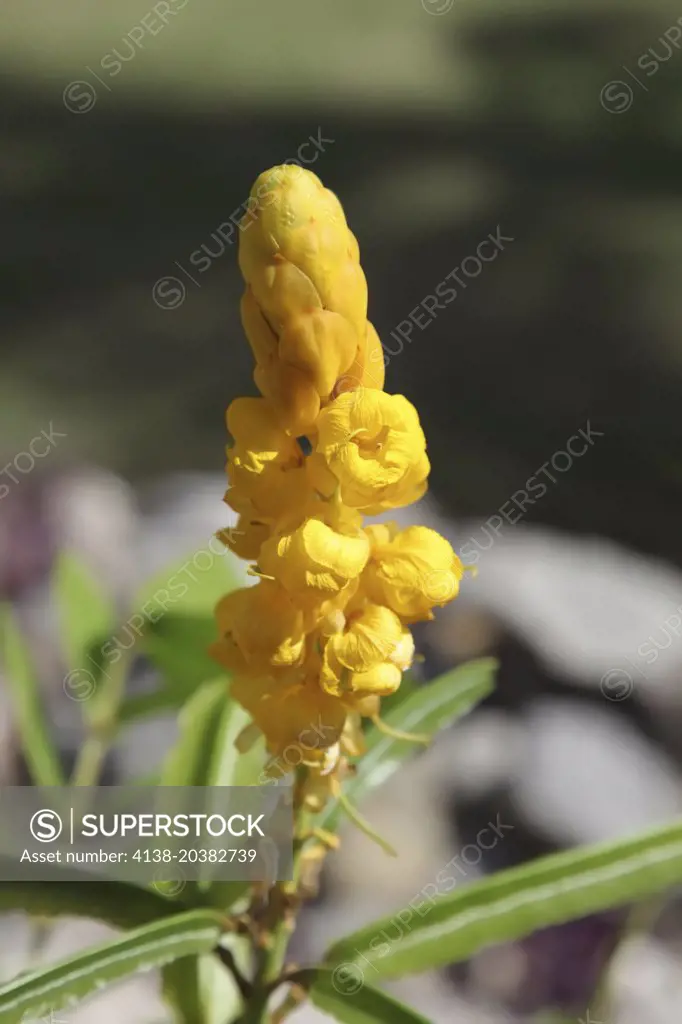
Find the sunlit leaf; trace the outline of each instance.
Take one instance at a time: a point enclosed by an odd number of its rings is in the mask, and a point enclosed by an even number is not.
[[[401,912],[372,923],[334,944],[324,959],[331,963],[371,964],[376,978],[396,976],[427,970],[467,959],[483,947],[517,939],[545,927],[634,901],[682,883],[682,822],[650,831],[637,837],[548,856],[453,891],[458,879],[457,871],[447,863],[435,878],[426,879],[416,908],[404,907]],[[503,842],[504,823],[500,829]]]
[[[322,967],[301,971],[295,980],[308,988],[311,1001],[321,1010],[343,1024],[429,1024],[428,1020],[417,1012],[367,983],[362,969],[354,963],[340,964],[333,970]]]
[[[189,912],[139,927],[103,945],[86,950],[52,966],[24,973],[14,980],[0,986],[0,1024],[13,1024],[27,1016],[39,1017],[50,1014],[81,1000],[90,994],[131,974],[156,968],[180,958],[209,952],[219,943],[222,927],[221,916],[208,910]]]

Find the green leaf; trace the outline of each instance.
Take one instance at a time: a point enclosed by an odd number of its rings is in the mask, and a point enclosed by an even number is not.
[[[0,986],[0,1024],[14,1024],[28,1013],[38,1017],[55,1012],[132,973],[156,968],[180,958],[210,952],[219,942],[223,923],[219,914],[205,910],[188,912],[138,928],[104,945],[90,949],[48,968],[22,974],[15,980]]]
[[[216,734],[214,751],[209,771],[207,784],[214,786],[245,786],[258,785],[265,763],[265,753],[263,739],[258,739],[248,751],[241,753],[236,746],[236,740],[253,719],[240,704],[228,697],[225,702]]]
[[[235,744],[241,732],[252,720],[242,707],[231,699],[227,679],[221,678],[209,682],[200,687],[184,706],[180,714],[180,737],[164,765],[162,785],[225,786],[242,786],[258,784],[265,760],[262,742],[246,753],[240,753]],[[186,896],[190,903],[215,906],[226,910],[248,891],[249,882],[234,880],[212,881],[206,880],[189,883]]]
[[[204,683],[184,706],[180,714],[180,737],[167,759],[162,776],[162,785],[223,786],[255,785],[263,765],[263,757],[254,757],[253,752],[242,754],[236,748],[235,741],[243,729],[250,721],[248,713],[230,698],[227,679],[223,678]],[[189,883],[188,897],[191,903],[201,902],[226,909],[248,890],[248,882],[224,880],[211,883],[207,881]]]
[[[64,785],[64,777],[57,753],[46,722],[39,689],[39,684],[26,643],[22,635],[10,604],[0,605],[0,656],[6,668],[7,682],[10,692],[15,723],[28,769],[34,784],[41,786]]]
[[[305,970],[296,975],[294,980],[308,988],[311,1000],[315,1006],[344,1024],[376,1024],[381,1021],[387,1024],[431,1024],[425,1017],[379,990],[365,983],[363,971],[355,963],[340,964],[333,970],[321,967]]]
[[[52,578],[52,593],[56,604],[60,625],[60,635],[67,666],[70,671],[83,670],[92,662],[90,655],[91,650],[113,635],[116,627],[116,614],[112,603],[86,565],[73,553],[61,552],[57,559]]]
[[[456,892],[420,902],[420,911],[426,907],[423,917],[406,907],[403,912],[404,921],[396,915],[376,921],[333,945],[325,958],[329,963],[369,961],[379,977],[391,977],[430,969],[467,959],[486,946],[517,939],[548,926],[638,900],[682,882],[682,822],[654,829],[637,837],[548,856],[467,886]],[[446,864],[430,885],[449,885],[448,894],[456,884],[456,872]]]
[[[186,957],[166,966],[163,971],[163,993],[166,1000],[175,1010],[177,1024],[196,1022],[203,1024],[224,1024],[235,1019],[243,1006],[241,996],[231,973],[215,955],[207,954],[199,957]],[[246,946],[245,940],[232,936],[226,936],[223,940],[223,946],[228,940],[231,947],[239,944]]]
[[[93,882],[91,875],[83,875],[83,880],[75,879],[71,870],[70,877],[63,881],[0,881],[0,913],[22,910],[32,915],[48,917],[69,916],[102,920],[113,926],[127,929],[161,918],[176,915],[183,905],[173,902],[154,892],[121,882]]]
[[[234,556],[215,539],[211,537],[202,549],[189,553],[186,558],[171,566],[144,583],[133,602],[133,608],[151,621],[161,621],[167,614],[197,617],[212,617],[215,606],[221,597],[242,585]]]
[[[218,664],[208,655],[208,647],[216,640],[216,627],[213,617],[176,614],[170,612],[156,622],[148,621],[139,645],[140,652],[145,654],[161,675],[160,684],[156,690],[124,699],[119,715],[119,721],[124,724],[151,715],[180,708],[204,683],[213,679],[220,670]],[[229,680],[223,676],[224,686]]]
[[[401,703],[386,715],[385,722],[391,728],[405,732],[434,734],[468,712],[492,692],[497,661],[488,658],[470,662],[444,675],[426,686],[416,689]],[[367,751],[358,762],[357,774],[344,785],[344,793],[356,806],[369,793],[390,777],[418,748],[416,744],[387,735],[374,727],[366,735]],[[337,827],[340,815],[337,802],[330,802],[322,812],[318,822],[321,827],[331,830]]]
[[[172,1008],[175,1012],[174,1019],[178,1024],[185,1024],[189,1021],[205,1021],[205,1008],[201,990],[199,957],[192,956],[178,959],[164,967],[162,973],[162,990],[164,999]]]
[[[217,665],[207,652],[208,646],[216,640],[214,608],[220,598],[241,585],[233,556],[223,548],[215,538],[210,538],[202,549],[189,554],[185,559],[147,581],[138,593],[133,603],[134,611],[129,620],[144,623],[139,649],[161,673],[162,684],[156,692],[129,698],[121,707],[120,722],[127,722],[147,715],[180,708],[200,685],[216,676]]]
[[[224,704],[214,735],[213,749],[205,785],[214,786],[244,786],[257,785],[265,763],[264,743],[259,739],[248,752],[241,753],[234,744],[245,727],[251,723],[251,717],[239,704],[231,699],[226,688]],[[249,888],[249,882],[234,880],[214,881],[209,885],[199,883],[203,899],[208,901],[210,905],[225,910],[233,906],[236,901],[246,894]]]
[[[216,738],[221,730],[223,712],[229,701],[227,680],[223,678],[205,683],[194,693],[181,709],[179,717],[179,738],[166,760],[161,773],[161,786],[207,786],[215,752]]]
[[[215,677],[218,667],[216,663],[207,653],[209,645],[216,640],[216,627],[213,617],[169,613],[155,623],[149,623],[141,642],[140,649],[161,673],[163,681],[163,689],[159,694],[159,707],[178,707],[204,682]]]

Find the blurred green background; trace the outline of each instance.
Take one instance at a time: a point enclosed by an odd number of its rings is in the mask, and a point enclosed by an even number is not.
[[[650,0],[421,0],[302,0],[261,4],[232,0],[176,0],[154,5],[135,0],[83,5],[75,0],[4,0],[0,33],[2,376],[2,454],[9,458],[50,421],[69,436],[53,458],[108,466],[136,482],[174,470],[217,470],[223,464],[223,409],[234,396],[251,390],[251,358],[237,319],[241,283],[233,244],[192,282],[176,267],[204,244],[218,251],[211,234],[241,206],[257,173],[292,156],[311,134],[334,140],[311,166],[341,198],[359,242],[370,289],[370,314],[387,345],[392,331],[496,226],[515,240],[389,363],[386,388],[407,393],[421,411],[433,458],[432,490],[454,514],[489,515],[588,419],[606,438],[526,516],[579,532],[599,533],[680,561],[682,310],[679,261],[682,254],[682,53],[675,32],[680,7]],[[187,293],[178,308],[160,308],[152,298],[154,283],[170,274],[184,281]]]

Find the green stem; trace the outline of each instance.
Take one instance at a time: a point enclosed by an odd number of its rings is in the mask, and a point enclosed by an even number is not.
[[[267,914],[267,929],[270,939],[268,946],[256,950],[256,969],[252,987],[252,995],[238,1024],[266,1024],[268,1002],[281,977],[289,941],[295,924],[291,913],[291,909],[280,883],[270,890]],[[297,891],[301,874],[301,857],[306,844],[305,834],[311,814],[300,804],[296,814],[293,862],[293,890]],[[297,784],[300,790],[305,782],[306,769],[300,769]]]

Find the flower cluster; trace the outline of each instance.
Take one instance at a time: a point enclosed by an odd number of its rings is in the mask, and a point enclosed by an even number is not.
[[[258,583],[226,595],[216,609],[219,637],[211,653],[232,674],[232,695],[251,715],[278,764],[303,762],[316,769],[318,781],[338,765],[341,757],[361,752],[361,716],[379,717],[380,699],[396,691],[415,654],[409,624],[432,618],[434,608],[456,597],[464,568],[448,542],[432,530],[418,525],[400,531],[392,522],[365,526],[362,518],[411,504],[425,493],[429,468],[425,439],[416,410],[405,397],[384,393],[383,354],[378,336],[367,318],[367,289],[356,242],[338,200],[313,173],[294,165],[267,170],[255,183],[251,194],[260,198],[240,239],[239,262],[246,286],[241,308],[243,326],[255,356],[255,382],[262,397],[235,399],[227,410],[227,428],[234,442],[228,449],[226,502],[238,515],[237,526],[220,534],[226,546],[250,562]],[[294,760],[283,757],[290,746],[301,751]]]

